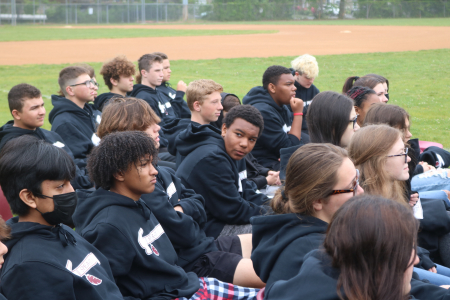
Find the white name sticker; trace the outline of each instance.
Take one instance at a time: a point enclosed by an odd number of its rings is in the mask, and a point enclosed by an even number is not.
[[[169,198],[170,199],[177,191],[175,186],[173,182],[168,186],[168,187],[166,191]]]
[[[65,144],[61,143],[63,142],[57,141],[54,143],[53,144],[53,145],[59,148],[61,148],[65,147]]]

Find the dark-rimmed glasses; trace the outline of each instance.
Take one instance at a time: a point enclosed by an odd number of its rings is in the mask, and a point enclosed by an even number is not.
[[[407,160],[408,148],[405,148],[405,153],[394,155],[389,155],[386,157],[394,157],[401,156],[405,156],[405,163],[407,163]]]
[[[336,190],[332,190],[329,195],[329,196],[334,195],[342,194],[344,193],[348,193],[352,192],[354,197],[355,196],[356,196],[357,191],[359,183],[359,171],[360,170],[356,169],[356,175],[354,184],[352,189]]]
[[[353,129],[355,129],[355,125],[357,122],[358,115],[356,115],[354,119],[350,120],[349,121],[349,122],[353,122]]]
[[[88,80],[84,82],[76,84],[70,85],[71,86],[86,85],[86,87],[90,88],[91,87],[97,87],[98,89],[99,85],[94,79],[89,79],[91,80]]]

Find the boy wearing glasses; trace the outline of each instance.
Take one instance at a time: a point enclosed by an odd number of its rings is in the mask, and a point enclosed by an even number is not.
[[[96,134],[97,127],[101,120],[100,114],[91,107],[87,102],[94,101],[94,97],[98,88],[98,83],[90,78],[88,69],[78,66],[69,66],[60,71],[58,82],[64,97],[52,95],[52,100],[53,108],[49,115],[49,120],[52,125],[52,130],[61,136],[71,150],[80,167],[85,167],[86,163],[86,157],[92,148],[99,143],[99,139]]]

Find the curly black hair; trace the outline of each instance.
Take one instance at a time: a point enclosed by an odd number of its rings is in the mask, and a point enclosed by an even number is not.
[[[275,65],[268,67],[264,73],[262,79],[263,88],[267,90],[269,84],[271,83],[275,85],[277,84],[281,75],[286,74],[291,74],[291,70],[283,66]]]
[[[114,175],[121,171],[124,172],[133,166],[137,169],[137,162],[149,154],[153,164],[156,165],[158,152],[153,140],[145,132],[137,131],[112,132],[101,139],[100,145],[93,149],[88,157],[87,166],[87,170],[90,176],[91,180],[95,183],[96,187],[100,187],[107,190],[114,186]]]
[[[250,105],[239,105],[230,109],[227,113],[223,122],[228,129],[238,117],[252,124],[260,129],[258,137],[261,135],[264,128],[264,123],[263,118],[259,110],[254,107]]]
[[[362,103],[367,100],[368,96],[368,95],[373,94],[377,95],[375,91],[367,87],[361,86],[354,86],[345,94],[349,97],[353,99],[355,104],[357,107],[361,107]]]

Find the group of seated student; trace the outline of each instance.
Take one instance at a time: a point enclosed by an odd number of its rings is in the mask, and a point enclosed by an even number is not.
[[[281,66],[268,66],[262,77],[262,86],[253,87],[241,101],[235,94],[225,93],[219,83],[206,79],[194,80],[187,85],[181,80],[173,90],[169,82],[171,76],[170,61],[165,53],[155,52],[138,58],[138,75],[132,62],[122,55],[105,63],[100,72],[110,92],[97,96],[98,85],[93,68],[84,64],[65,67],[59,75],[60,96],[52,95],[53,110],[49,113],[53,131],[42,130],[45,116],[44,102],[39,89],[27,84],[15,85],[8,94],[8,102],[13,119],[0,128],[0,185],[15,217],[5,223],[0,217],[0,299],[246,299],[347,299],[351,300],[450,299],[450,200],[450,180],[446,169],[432,167],[449,167],[450,153],[431,147],[421,154],[417,139],[411,139],[410,116],[403,108],[388,103],[389,80],[377,74],[348,77],[341,93],[319,90],[313,83],[319,72],[317,60],[311,55],[303,55],[291,61],[291,69]],[[260,192],[268,185],[279,186],[272,199]]]

